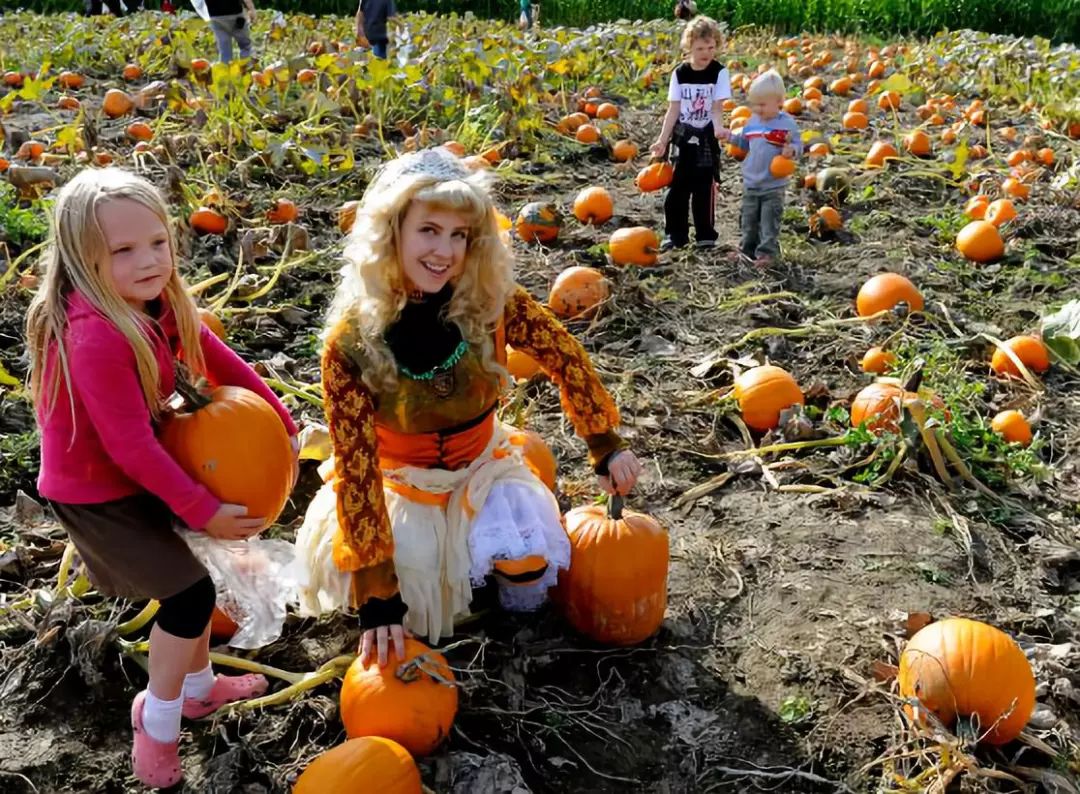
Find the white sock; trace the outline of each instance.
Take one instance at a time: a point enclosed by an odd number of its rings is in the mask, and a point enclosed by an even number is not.
[[[180,732],[183,696],[171,701],[159,699],[147,688],[145,699],[142,719],[146,733],[159,742],[174,742],[178,740]]]
[[[193,698],[201,700],[206,698],[209,694],[215,682],[215,676],[212,671],[212,667],[208,664],[206,668],[198,672],[187,674],[184,679],[182,695],[183,699]]]

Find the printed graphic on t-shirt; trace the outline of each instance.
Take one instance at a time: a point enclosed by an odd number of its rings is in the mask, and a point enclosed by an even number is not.
[[[731,96],[730,81],[727,70],[714,61],[704,70],[694,70],[687,64],[680,65],[672,74],[668,97],[669,101],[680,101],[680,122],[686,125],[699,128],[707,126],[712,120],[712,107],[714,103]]]

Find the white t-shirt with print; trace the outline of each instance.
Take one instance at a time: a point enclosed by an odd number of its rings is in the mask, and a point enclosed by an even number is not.
[[[712,107],[714,103],[732,96],[728,70],[713,59],[705,69],[696,70],[688,63],[682,63],[672,72],[668,95],[668,102],[680,101],[680,120],[682,124],[698,128],[705,128],[712,120]]]

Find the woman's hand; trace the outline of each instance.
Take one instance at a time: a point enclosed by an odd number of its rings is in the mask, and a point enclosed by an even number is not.
[[[631,450],[625,449],[614,453],[608,461],[608,475],[599,475],[598,480],[601,489],[610,495],[618,494],[625,495],[631,491],[643,470],[643,466]]]
[[[650,147],[650,152],[654,157],[663,158],[667,152],[668,144],[665,142],[659,140]]]
[[[378,662],[380,667],[386,666],[391,641],[393,643],[394,653],[398,660],[404,660],[405,653],[404,646],[404,638],[413,636],[401,624],[395,624],[366,630],[362,633],[358,652],[361,664],[366,667],[372,657],[372,651],[377,651]]]

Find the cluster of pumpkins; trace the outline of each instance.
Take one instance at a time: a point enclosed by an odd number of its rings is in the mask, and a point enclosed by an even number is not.
[[[745,424],[753,430],[764,432],[776,428],[784,410],[803,403],[803,393],[795,380],[785,369],[772,365],[763,365],[746,370],[735,381],[733,395],[738,403]],[[853,428],[864,424],[872,432],[895,432],[898,428],[903,406],[917,398],[923,399],[939,410],[946,411],[941,397],[922,389],[918,394],[907,392],[897,379],[881,377],[858,392],[851,403],[850,417]],[[867,318],[905,306],[907,311],[918,312],[924,309],[924,297],[909,279],[897,273],[882,273],[866,280],[855,299],[858,316]],[[1050,366],[1048,349],[1041,339],[1032,335],[1019,335],[1009,339],[996,349],[990,361],[990,368],[997,376],[1021,376],[1020,365],[1033,372],[1044,373]],[[1027,446],[1033,439],[1031,427],[1018,409],[997,413],[990,426],[1008,441]],[[882,376],[895,363],[895,354],[876,346],[869,349],[862,358],[861,367],[866,372]]]

